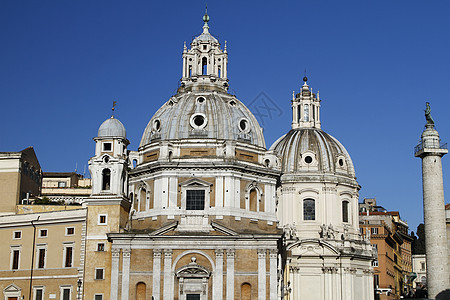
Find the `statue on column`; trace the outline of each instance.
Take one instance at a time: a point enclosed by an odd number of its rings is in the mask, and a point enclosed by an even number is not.
[[[425,117],[427,122],[427,126],[428,124],[433,125],[434,125],[434,121],[432,117],[431,116],[431,109],[429,104],[431,103],[427,102],[426,101]]]

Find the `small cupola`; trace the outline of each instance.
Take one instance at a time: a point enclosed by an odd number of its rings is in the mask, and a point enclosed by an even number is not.
[[[303,128],[314,128],[321,129],[320,116],[320,103],[319,92],[317,92],[317,95],[313,93],[311,88],[307,85],[308,78],[305,76],[303,79],[303,85],[299,93],[295,94],[295,90],[293,93],[292,104],[293,119],[292,122],[292,129]]]
[[[185,91],[200,90],[219,88],[226,91],[228,88],[227,69],[228,57],[225,44],[224,50],[221,49],[219,41],[209,32],[209,22],[210,18],[206,11],[203,17],[203,31],[199,36],[195,37],[190,45],[191,49],[187,48],[185,42],[183,49],[183,68],[180,89]]]

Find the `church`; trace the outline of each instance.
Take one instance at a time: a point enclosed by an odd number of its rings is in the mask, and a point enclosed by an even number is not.
[[[145,129],[137,151],[130,151],[125,126],[113,116],[102,123],[95,138],[95,154],[89,161],[92,184],[92,194],[77,214],[80,237],[73,256],[78,259],[75,285],[61,295],[62,300],[79,299],[110,300],[147,299],[179,300],[210,299],[218,300],[247,299],[370,300],[374,298],[372,262],[377,253],[359,231],[358,208],[359,187],[350,155],[338,140],[321,130],[320,97],[312,92],[306,77],[292,98],[292,129],[280,138],[270,147],[266,146],[262,129],[252,112],[239,100],[229,93],[228,55],[226,43],[223,47],[209,31],[209,16],[205,13],[202,33],[193,39],[189,48],[184,44],[180,85],[176,94],[170,97],[153,116]],[[8,285],[4,280],[3,292],[8,288],[17,293],[20,284]],[[54,216],[56,221],[58,212],[51,212]]]

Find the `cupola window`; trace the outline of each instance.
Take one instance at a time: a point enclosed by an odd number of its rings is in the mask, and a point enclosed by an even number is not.
[[[248,121],[247,119],[241,119],[239,122],[239,127],[240,131],[244,132],[248,132],[249,128]]]
[[[207,75],[207,59],[208,58],[204,57],[202,59],[202,75]]]
[[[313,163],[312,162],[313,160],[311,156],[306,156],[305,159],[304,159],[307,164]]]
[[[306,104],[304,106],[304,121],[307,122],[309,121],[309,106],[310,105]]]
[[[207,124],[207,119],[205,115],[200,113],[198,113],[191,116],[190,121],[191,126],[195,129],[203,129]]]
[[[112,144],[109,142],[105,143],[103,143],[103,151],[108,152],[112,150]]]
[[[342,204],[342,218],[343,222],[349,222],[349,212],[348,208],[349,206],[349,202],[347,201],[343,201]]]
[[[157,132],[159,132],[161,128],[161,121],[159,119],[155,119],[153,122],[153,130]]]
[[[110,183],[111,173],[110,169],[103,169],[102,174],[102,190],[109,190],[110,188]]]
[[[200,104],[204,103],[205,99],[204,97],[198,97],[197,100],[198,103]]]
[[[303,201],[303,212],[304,220],[315,220],[315,200],[311,199],[306,199],[304,200]]]

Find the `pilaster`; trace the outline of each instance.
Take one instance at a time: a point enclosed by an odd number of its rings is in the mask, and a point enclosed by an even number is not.
[[[153,279],[152,277],[153,283],[152,288],[153,298],[156,299],[160,299],[160,290],[161,270],[161,250],[157,249],[154,249],[153,252]]]
[[[234,249],[230,249],[228,250],[227,251],[227,264],[226,289],[226,300],[234,300],[234,275],[235,277],[234,271],[235,253]]]
[[[164,281],[163,300],[173,300],[173,277],[171,273],[172,257],[172,250],[164,250]]]
[[[128,300],[129,296],[129,290],[130,270],[130,263],[131,249],[123,249],[122,252],[122,256],[123,260],[122,265],[122,285],[121,296],[121,300]]]
[[[278,256],[277,249],[273,249],[269,250],[269,265],[270,271],[269,280],[270,296],[269,300],[276,300],[277,298],[277,258]]]
[[[259,249],[257,250],[258,256],[258,300],[265,300],[266,298],[266,254],[267,250],[265,249]]]
[[[119,283],[118,285],[119,279],[119,265],[120,253],[120,249],[112,249],[111,264],[111,288],[110,299],[113,300],[117,300],[118,298],[118,293]]]
[[[213,299],[216,300],[222,300],[223,298],[223,260],[224,252],[222,249],[218,249],[215,251],[216,257],[216,266],[213,284]]]

